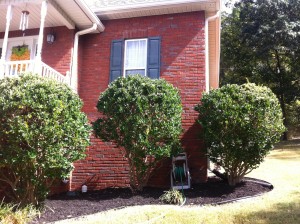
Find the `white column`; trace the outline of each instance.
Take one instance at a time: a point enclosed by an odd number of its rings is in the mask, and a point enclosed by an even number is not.
[[[41,9],[41,19],[39,32],[38,43],[37,53],[36,57],[35,68],[35,73],[39,73],[41,70],[41,63],[42,59],[41,54],[42,56],[42,50],[44,35],[44,30],[45,20],[47,13],[47,0],[45,0],[42,2]]]
[[[6,26],[4,38],[2,48],[2,55],[0,61],[0,78],[3,78],[4,76],[4,64],[6,60],[5,57],[6,57],[8,41],[8,35],[11,21],[12,17],[12,5],[9,5],[7,9],[6,20]]]

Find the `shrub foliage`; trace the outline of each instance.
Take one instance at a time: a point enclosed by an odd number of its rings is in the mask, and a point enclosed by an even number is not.
[[[170,189],[172,190],[165,191],[164,194],[159,197],[159,200],[167,204],[171,204],[180,205],[184,202],[184,196],[180,191],[175,189]]]
[[[124,147],[125,151],[125,155],[129,163],[130,184],[133,191],[140,190],[147,184],[151,171],[162,158],[169,156],[180,148],[179,137],[182,131],[181,122],[181,117],[182,109],[180,97],[177,89],[163,80],[152,80],[146,77],[137,75],[124,78],[120,78],[113,82],[106,91],[101,94],[97,106],[98,110],[103,116],[96,121],[93,125],[96,137],[98,137],[105,141],[112,141],[118,146]]]
[[[82,103],[78,96],[64,84],[59,84],[54,81],[31,75],[25,75],[19,78],[7,78],[0,80],[0,179],[1,185],[8,187],[5,191],[6,197],[17,203],[26,204],[37,204],[45,198],[54,179],[67,177],[73,168],[72,162],[84,157],[84,152],[89,143],[89,134],[90,128],[85,114],[81,112]]]
[[[204,95],[199,105],[195,108],[199,113],[199,121],[203,128],[205,141],[208,148],[208,156],[213,162],[218,163],[223,167],[228,178],[229,184],[233,186],[241,181],[244,176],[259,166],[268,152],[272,149],[274,143],[278,141],[284,129],[281,109],[278,100],[269,88],[260,86],[250,83],[242,85],[226,85],[219,89],[214,90]]]

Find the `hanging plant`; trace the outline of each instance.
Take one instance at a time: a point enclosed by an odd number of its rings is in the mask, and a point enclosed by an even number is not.
[[[15,61],[30,60],[30,50],[28,49],[28,45],[24,45],[23,43],[23,45],[12,47],[12,53],[10,59],[11,61]],[[25,72],[26,68],[26,65],[22,65],[18,64],[20,65],[13,65],[13,67],[14,71],[17,67],[17,71],[20,72]]]
[[[30,51],[28,47],[28,45],[21,45],[19,46],[13,47],[12,49],[12,53],[10,59],[12,61],[26,60],[30,60]]]

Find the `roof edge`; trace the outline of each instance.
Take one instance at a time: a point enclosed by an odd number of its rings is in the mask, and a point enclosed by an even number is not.
[[[155,9],[163,7],[174,7],[182,5],[200,3],[217,3],[217,7],[212,11],[219,11],[220,9],[220,1],[218,0],[213,0],[215,1],[209,0],[173,0],[171,1],[153,2],[141,4],[129,5],[116,6],[104,7],[103,8],[99,7],[94,9],[95,14],[99,16],[107,14],[125,12],[135,11],[140,10],[144,10]]]
[[[105,29],[105,28],[102,22],[101,21],[96,15],[85,2],[84,0],[74,0],[77,4],[90,20],[93,24],[97,24],[97,29],[99,32],[103,32]]]

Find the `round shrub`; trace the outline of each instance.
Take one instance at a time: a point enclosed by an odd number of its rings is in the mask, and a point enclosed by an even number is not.
[[[151,171],[162,158],[169,156],[180,148],[179,137],[182,131],[181,120],[182,107],[178,90],[164,80],[153,80],[142,76],[137,75],[124,78],[120,78],[110,84],[107,90],[101,94],[97,106],[98,111],[103,115],[93,124],[96,137],[98,137],[105,141],[109,141],[113,142],[118,146],[124,147],[125,151],[125,155],[128,160],[129,165],[130,185],[133,191],[141,191],[148,181]]]
[[[227,85],[203,95],[200,104],[195,107],[199,113],[199,121],[203,128],[205,141],[208,149],[207,153],[210,159],[224,168],[229,184],[233,186],[240,182],[244,176],[259,166],[268,152],[272,149],[274,143],[278,142],[284,130],[282,114],[279,101],[269,88],[255,85],[256,84],[248,83],[243,85]]]
[[[45,198],[54,179],[67,177],[73,169],[72,162],[84,158],[84,153],[85,149],[89,144],[89,135],[90,129],[86,115],[81,112],[82,103],[78,96],[69,88],[66,85],[57,83],[58,82],[31,75],[25,75],[18,78],[7,78],[0,80],[0,182],[8,187],[5,191],[6,197],[17,203],[26,204],[32,203],[36,205],[45,199]]]

